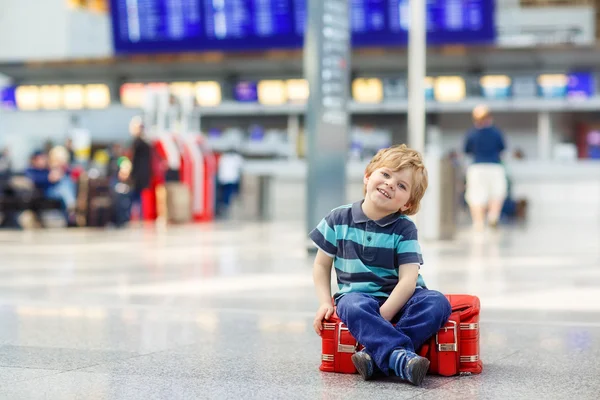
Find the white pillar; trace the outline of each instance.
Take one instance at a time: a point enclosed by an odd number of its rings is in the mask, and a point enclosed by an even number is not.
[[[543,161],[547,161],[551,159],[552,147],[552,122],[550,113],[548,111],[544,111],[538,113],[538,159]]]
[[[410,18],[408,52],[408,130],[408,142],[409,146],[423,153],[425,146],[425,104],[424,83],[426,67],[426,0],[410,0]]]

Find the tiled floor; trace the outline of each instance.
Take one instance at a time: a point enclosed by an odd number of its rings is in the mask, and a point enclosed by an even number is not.
[[[477,236],[462,231],[453,242],[422,243],[426,264],[422,270],[428,285],[444,292],[466,292],[479,295],[483,305],[481,346],[485,369],[482,375],[456,378],[428,377],[420,389],[388,379],[363,383],[358,376],[319,373],[320,341],[310,327],[317,303],[312,290],[311,259],[305,252],[305,230],[301,224],[277,223],[222,223],[160,229],[149,227],[124,230],[0,232],[0,399],[9,399],[305,399],[565,399],[600,399],[600,223],[593,221],[569,226],[537,223],[529,227],[504,229]]]

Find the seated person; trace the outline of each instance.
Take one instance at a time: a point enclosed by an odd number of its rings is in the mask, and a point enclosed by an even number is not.
[[[64,147],[59,146],[52,148],[48,158],[43,152],[39,151],[35,152],[31,159],[31,166],[25,170],[25,175],[33,181],[37,189],[41,191],[45,198],[61,200],[67,222],[73,222],[75,206],[76,206],[76,187],[74,182],[70,179],[68,165],[68,153]]]

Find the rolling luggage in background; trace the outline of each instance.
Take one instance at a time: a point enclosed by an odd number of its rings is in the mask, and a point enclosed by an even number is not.
[[[192,221],[192,212],[191,195],[189,187],[180,182],[168,182],[163,185],[156,187],[157,208],[158,218],[166,222],[179,223],[186,223]]]
[[[80,183],[77,204],[78,202],[77,222],[79,226],[99,227],[103,227],[111,222],[113,210],[113,205],[112,192],[110,186],[110,182],[108,178],[92,178],[81,176]]]

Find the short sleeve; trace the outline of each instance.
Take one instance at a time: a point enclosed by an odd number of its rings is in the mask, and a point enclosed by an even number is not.
[[[468,132],[466,136],[464,147],[464,152],[467,154],[471,154],[474,152],[472,140],[472,136],[473,136],[472,132]]]
[[[398,265],[409,264],[417,264],[422,265],[423,261],[421,249],[420,245],[418,241],[418,236],[416,228],[402,235],[397,245],[396,250],[398,262]]]
[[[310,239],[314,242],[317,247],[331,257],[334,258],[337,253],[337,239],[335,229],[334,212],[332,212],[320,221],[320,223],[309,234]]]

